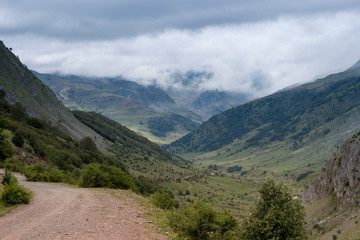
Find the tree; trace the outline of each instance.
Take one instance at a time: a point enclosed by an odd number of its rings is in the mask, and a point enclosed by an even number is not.
[[[85,138],[81,139],[80,143],[80,147],[86,150],[92,151],[96,151],[97,149],[96,145],[93,140],[89,137],[83,137]]]
[[[270,239],[293,239],[300,240],[309,238],[306,228],[305,215],[305,210],[300,201],[296,199],[294,199],[288,186],[282,183],[278,184],[271,178],[266,178],[259,187],[260,198],[255,205],[248,219],[244,220],[242,234],[243,239],[257,239],[261,240]]]

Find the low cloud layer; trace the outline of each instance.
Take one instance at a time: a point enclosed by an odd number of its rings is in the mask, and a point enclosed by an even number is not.
[[[337,1],[328,1],[328,11],[322,13],[309,1],[305,1],[303,7],[312,8],[304,14],[297,14],[295,8],[284,4],[283,8],[292,13],[284,16],[281,11],[268,13],[269,19],[252,19],[245,14],[243,22],[240,18],[232,21],[231,13],[227,19],[216,10],[217,5],[207,6],[203,12],[196,6],[188,14],[191,24],[184,20],[186,11],[176,12],[174,8],[155,9],[159,17],[158,26],[154,21],[137,29],[138,23],[131,16],[125,17],[130,25],[135,21],[133,33],[130,27],[124,27],[126,32],[122,35],[118,33],[110,26],[106,33],[99,29],[99,37],[93,36],[97,25],[99,28],[108,21],[119,21],[124,25],[128,22],[116,18],[114,13],[110,12],[103,22],[96,18],[91,19],[94,23],[90,29],[84,28],[83,23],[90,20],[86,18],[86,14],[80,15],[78,21],[71,22],[71,12],[54,22],[45,25],[50,29],[58,26],[61,37],[53,30],[40,29],[36,31],[30,31],[35,21],[43,21],[42,12],[33,15],[29,26],[9,17],[12,22],[7,24],[1,23],[8,14],[0,9],[0,29],[7,29],[0,37],[8,47],[12,47],[21,60],[30,68],[43,73],[59,72],[65,74],[77,74],[89,76],[120,76],[146,84],[156,83],[165,87],[176,84],[173,73],[184,74],[190,71],[210,73],[197,86],[202,89],[217,89],[250,93],[258,97],[268,94],[293,84],[309,81],[317,76],[344,70],[360,59],[360,13],[355,10],[349,10],[355,1],[344,1],[343,11],[335,11]],[[79,36],[66,37],[72,30],[82,26]],[[255,5],[249,2],[241,6],[245,13],[246,7],[253,9]],[[236,2],[228,1],[221,8],[231,8]],[[256,9],[255,14],[265,10],[265,5]],[[102,15],[102,9],[98,9],[93,15]],[[137,1],[123,1],[132,6]],[[139,14],[143,19],[147,17],[145,9],[143,15]],[[167,18],[170,27],[160,26],[166,23]],[[173,13],[174,17],[166,14],[166,10]],[[209,25],[216,16],[220,19]],[[208,23],[201,24],[201,18]],[[115,5],[117,1],[108,1]],[[68,24],[65,29],[62,24]],[[203,18],[199,17],[203,13]]]

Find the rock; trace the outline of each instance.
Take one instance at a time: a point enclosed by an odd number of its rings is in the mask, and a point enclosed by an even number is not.
[[[336,201],[339,210],[345,210],[354,206],[360,206],[360,134],[356,134],[350,139],[345,142],[343,146],[338,149],[328,161],[322,170],[319,177],[311,182],[306,188],[303,193],[302,199],[305,204],[309,204],[315,200],[323,198],[330,194],[334,194]]]

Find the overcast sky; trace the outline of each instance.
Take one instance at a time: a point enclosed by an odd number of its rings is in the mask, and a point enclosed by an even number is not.
[[[0,38],[30,68],[43,73],[51,73],[55,72],[91,76],[116,76],[121,75],[131,80],[147,84],[155,82],[164,86],[172,84],[174,80],[171,76],[175,73],[185,73],[189,71],[208,72],[212,77],[201,81],[199,88],[239,91],[253,94],[259,97],[273,92],[293,84],[306,82],[322,75],[344,70],[360,59],[360,0],[304,0],[300,1],[282,0],[111,0],[1,0],[0,13]]]

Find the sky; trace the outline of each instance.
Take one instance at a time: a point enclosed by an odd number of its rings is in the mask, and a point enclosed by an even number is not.
[[[200,79],[194,87],[203,90],[223,90],[241,92],[260,97],[292,85],[307,82],[331,73],[342,71],[348,68],[360,59],[360,2],[355,0],[220,0],[44,0],[0,0],[0,38],[29,68],[42,73],[55,73],[102,77],[120,76],[144,84],[157,84],[163,87],[177,85],[175,75],[185,75],[189,72],[202,72],[206,78]]]

